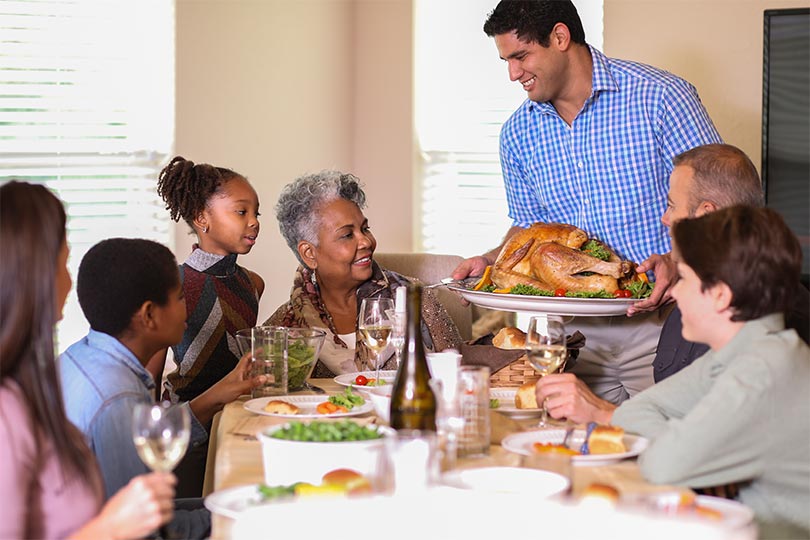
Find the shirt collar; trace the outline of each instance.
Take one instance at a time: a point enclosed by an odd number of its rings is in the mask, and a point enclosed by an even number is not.
[[[236,264],[237,254],[222,255],[209,253],[204,251],[198,247],[195,248],[184,263],[196,271],[222,277],[233,275],[236,271]]]
[[[107,354],[112,358],[129,368],[134,373],[139,377],[147,388],[151,389],[155,387],[155,382],[152,376],[145,368],[131,351],[117,339],[107,334],[90,329],[87,338],[88,344],[94,348]]]
[[[747,321],[738,332],[725,346],[718,350],[711,350],[704,355],[709,358],[718,365],[726,366],[735,358],[748,352],[752,342],[766,335],[779,332],[785,329],[784,316],[782,313],[773,313],[757,319]]]
[[[600,92],[607,91],[619,91],[619,85],[611,73],[609,65],[609,59],[601,52],[593,46],[588,45],[592,60],[592,88],[591,93],[586,103],[596,98]],[[549,102],[537,103],[527,99],[530,110],[535,110],[542,113],[557,114],[552,104]]]

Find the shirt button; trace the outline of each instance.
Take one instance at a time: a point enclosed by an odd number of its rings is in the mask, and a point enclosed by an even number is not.
[[[584,162],[581,161],[577,162],[578,169],[579,168],[583,168],[583,163]]]

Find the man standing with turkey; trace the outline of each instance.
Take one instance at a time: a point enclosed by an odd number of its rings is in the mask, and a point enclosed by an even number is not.
[[[483,30],[494,39],[500,57],[507,62],[510,80],[520,82],[529,97],[503,125],[500,138],[500,157],[512,225],[504,239],[538,221],[573,224],[606,243],[623,258],[642,262],[638,271],[655,271],[657,286],[650,299],[636,305],[631,317],[577,317],[568,328],[581,331],[588,339],[573,371],[598,395],[617,404],[653,384],[652,362],[666,311],[660,308],[669,302],[668,290],[672,276],[655,255],[670,252],[670,239],[659,219],[664,212],[673,157],[698,145],[722,141],[691,84],[669,73],[643,64],[609,58],[586,43],[580,17],[571,1],[537,0],[503,0],[488,17]],[[485,254],[462,261],[452,276],[457,279],[482,274],[486,266],[493,264],[503,244]]]

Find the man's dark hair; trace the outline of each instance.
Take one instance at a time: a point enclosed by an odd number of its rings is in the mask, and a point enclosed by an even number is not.
[[[779,213],[771,209],[738,205],[714,211],[697,218],[682,219],[674,223],[672,229],[673,240],[681,260],[693,270],[702,281],[702,291],[722,282],[730,287],[733,297],[731,303],[732,321],[749,321],[773,313],[786,313],[793,303],[800,277],[802,253],[799,241]]]
[[[179,272],[176,260],[170,250],[158,242],[142,239],[111,238],[100,242],[88,251],[80,263],[77,281],[77,293],[82,310],[92,329],[118,338],[129,327],[132,317],[145,302],[151,301],[161,306],[167,304],[169,292],[179,284]]]
[[[535,42],[544,47],[548,47],[550,43],[550,35],[557,22],[567,25],[572,42],[585,45],[585,35],[583,26],[575,6],[570,0],[502,0],[489,15],[484,25],[483,30],[489,37],[516,32],[518,38],[527,42]]]

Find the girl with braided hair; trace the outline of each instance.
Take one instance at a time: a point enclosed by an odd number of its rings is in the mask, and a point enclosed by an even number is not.
[[[245,177],[229,169],[202,163],[195,163],[177,155],[159,174],[157,189],[174,221],[184,220],[192,229],[198,240],[189,256],[179,267],[187,306],[187,328],[180,343],[172,347],[175,368],[168,376],[162,396],[174,402],[192,400],[228,374],[235,367],[241,356],[235,338],[236,330],[256,326],[259,301],[264,289],[264,282],[259,275],[237,264],[237,256],[251,252],[259,233],[259,203],[257,193]],[[161,380],[165,362],[165,351],[152,358],[147,367],[157,382]],[[181,482],[178,491],[184,496],[198,496],[195,481],[190,492],[184,493],[184,477],[178,472]],[[204,454],[201,458],[204,469]]]

